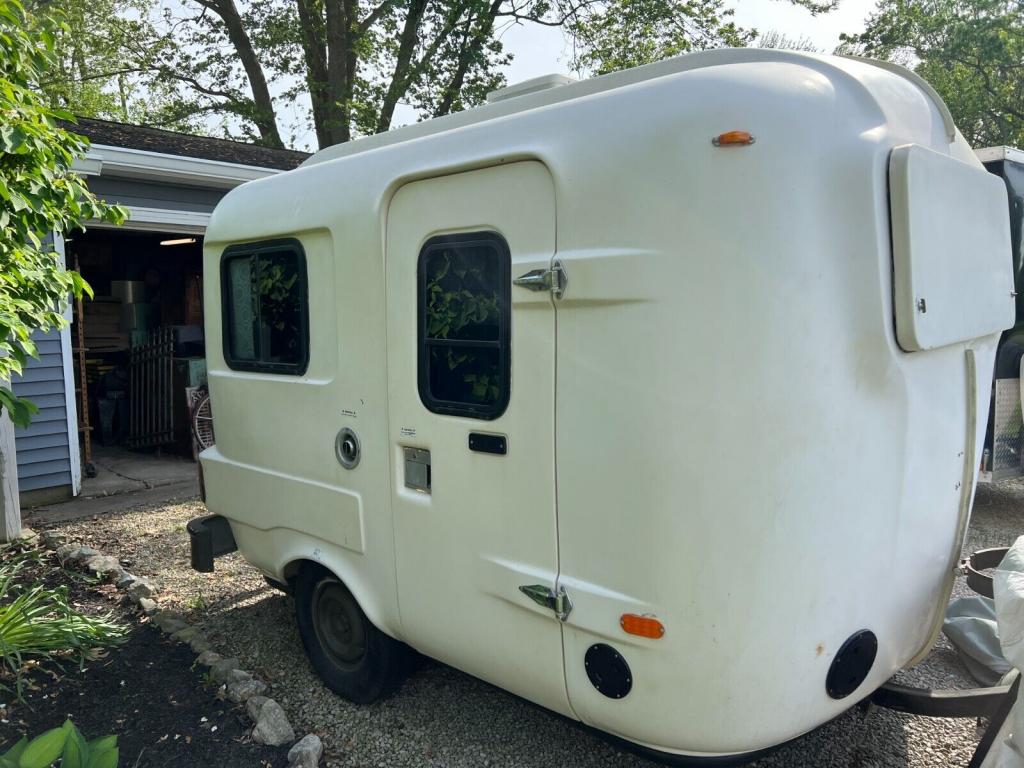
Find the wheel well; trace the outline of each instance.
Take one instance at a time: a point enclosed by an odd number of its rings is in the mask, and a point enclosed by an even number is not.
[[[385,613],[381,613],[379,605],[373,601],[373,591],[365,587],[358,578],[358,574],[348,573],[344,562],[336,563],[341,568],[336,568],[325,562],[306,557],[298,557],[286,563],[281,572],[281,577],[287,588],[287,593],[294,594],[300,574],[306,569],[322,569],[340,581],[343,586],[351,593],[356,602],[373,624],[391,637],[397,638],[393,630],[385,629],[391,625],[387,622]]]
[[[294,582],[302,569],[309,566],[317,566],[324,567],[319,563],[312,560],[299,558],[290,562],[283,568],[283,577],[289,586],[294,586]]]

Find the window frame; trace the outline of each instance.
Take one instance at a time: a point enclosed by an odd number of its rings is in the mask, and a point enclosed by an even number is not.
[[[511,253],[506,240],[497,232],[490,229],[464,233],[440,235],[429,238],[421,247],[417,262],[417,387],[421,402],[431,413],[490,421],[500,418],[507,409],[510,400],[511,384]],[[435,250],[457,247],[487,246],[497,252],[499,260],[499,296],[498,341],[443,340],[426,338],[426,257]],[[435,398],[430,392],[428,349],[432,346],[499,348],[500,398],[492,404],[474,404]]]
[[[294,238],[281,238],[249,243],[231,245],[224,250],[220,258],[222,342],[222,351],[225,362],[230,369],[237,371],[302,376],[307,371],[310,357],[309,318],[309,295],[305,252],[299,240]],[[230,331],[234,325],[234,308],[228,271],[230,260],[242,258],[257,259],[261,253],[289,251],[297,257],[300,317],[299,325],[301,354],[298,363],[278,363],[259,360],[243,360],[234,358],[231,347]]]

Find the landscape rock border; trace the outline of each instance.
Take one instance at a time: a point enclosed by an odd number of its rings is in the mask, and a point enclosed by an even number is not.
[[[250,735],[255,742],[271,746],[281,746],[294,742],[288,753],[289,768],[317,768],[323,754],[322,742],[316,734],[307,734],[297,741],[295,732],[280,704],[267,696],[268,685],[240,667],[238,659],[222,657],[212,649],[212,644],[199,628],[190,624],[180,613],[161,609],[155,598],[160,589],[150,580],[127,571],[116,557],[106,555],[79,542],[67,542],[65,536],[57,531],[46,531],[38,535],[26,528],[20,538],[38,541],[45,548],[54,552],[63,565],[72,565],[88,571],[100,578],[113,583],[157,627],[175,641],[186,644],[197,654],[197,663],[208,668],[208,678],[219,685],[218,695],[244,707],[253,725]]]

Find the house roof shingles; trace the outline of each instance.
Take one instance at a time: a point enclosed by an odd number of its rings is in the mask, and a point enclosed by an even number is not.
[[[187,134],[143,126],[79,117],[76,123],[65,126],[71,131],[87,137],[92,143],[244,165],[283,170],[294,169],[309,157],[308,153],[293,150],[272,148],[249,143]]]

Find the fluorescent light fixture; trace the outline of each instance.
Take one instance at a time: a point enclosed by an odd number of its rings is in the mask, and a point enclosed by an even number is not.
[[[184,238],[163,240],[159,242],[161,246],[168,246],[188,244],[193,244],[197,242],[196,238],[192,237],[193,238]]]

